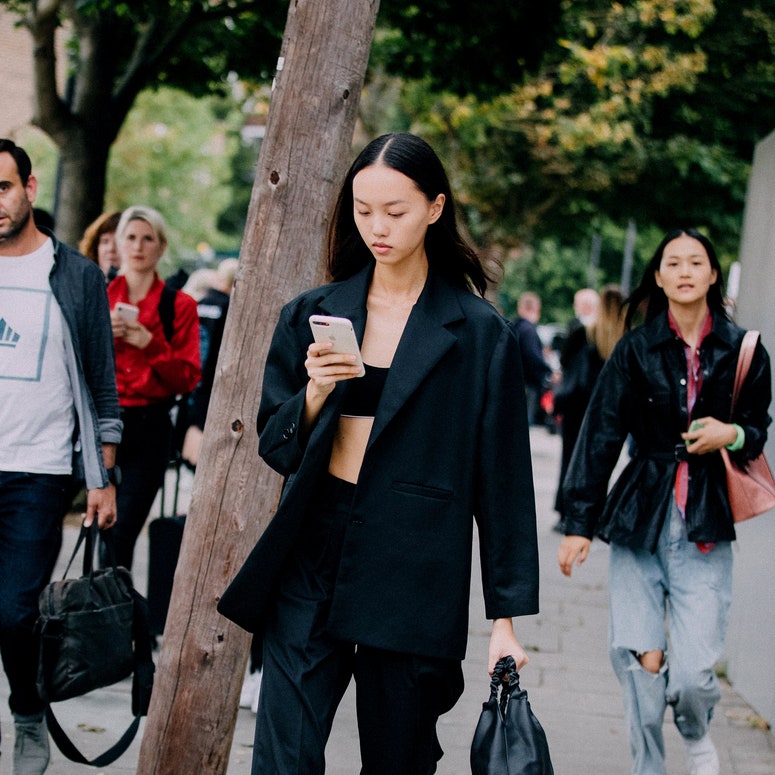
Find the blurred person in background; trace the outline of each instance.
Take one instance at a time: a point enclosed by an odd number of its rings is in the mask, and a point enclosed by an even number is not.
[[[624,298],[618,285],[607,285],[598,293],[594,292],[594,303],[590,294],[586,293],[587,310],[585,315],[581,306],[573,305],[577,312],[581,311],[587,322],[577,326],[569,334],[563,347],[561,365],[561,378],[554,397],[554,412],[559,419],[562,442],[561,464],[555,506],[560,518],[553,528],[558,532],[564,532],[564,508],[562,496],[562,484],[596,380],[605,362],[612,352],[615,345],[624,333]],[[587,292],[593,289],[582,289]]]
[[[221,262],[213,273],[210,287],[198,301],[197,310],[199,318],[200,342],[200,352],[202,364],[202,379],[192,393],[188,402],[187,427],[182,446],[182,459],[189,467],[195,468],[198,462],[204,428],[215,376],[216,367],[222,341],[229,304],[238,266],[238,260],[234,258],[225,258]]]
[[[531,425],[539,424],[539,416],[541,396],[551,381],[552,369],[544,358],[543,347],[537,328],[541,313],[541,300],[537,294],[529,291],[521,294],[518,300],[517,311],[518,317],[510,324],[518,336],[527,401],[528,420]]]
[[[116,245],[115,234],[121,215],[120,211],[113,211],[101,215],[87,227],[79,244],[80,252],[98,265],[109,283],[116,276],[120,268],[120,259]]]
[[[198,302],[207,294],[217,281],[217,274],[216,270],[209,268],[200,268],[193,271],[187,278],[181,289]],[[168,278],[167,282],[170,282]]]
[[[574,317],[568,327],[568,335],[572,333],[578,328],[591,326],[595,321],[600,305],[600,296],[595,289],[587,287],[578,290],[574,295],[573,305]]]
[[[121,273],[107,286],[116,352],[116,372],[124,435],[117,452],[117,462],[123,474],[118,496],[119,521],[114,532],[117,563],[131,570],[135,544],[163,480],[172,452],[172,424],[170,413],[178,395],[189,393],[201,378],[198,321],[196,302],[184,292],[168,287],[158,274],[157,267],[167,247],[166,224],[161,214],[149,207],[133,206],[123,212],[116,231],[116,239],[122,267]],[[130,304],[129,317],[119,308]]]

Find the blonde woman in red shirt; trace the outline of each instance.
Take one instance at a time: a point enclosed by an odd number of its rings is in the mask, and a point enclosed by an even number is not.
[[[122,261],[121,273],[107,286],[115,346],[117,383],[124,435],[117,452],[117,461],[122,478],[117,497],[118,520],[114,532],[117,563],[131,569],[135,543],[163,480],[171,450],[172,430],[170,411],[177,396],[191,391],[201,379],[197,304],[188,294],[168,288],[157,273],[157,266],[167,247],[166,224],[161,214],[151,208],[135,206],[124,210],[116,232],[117,247]]]

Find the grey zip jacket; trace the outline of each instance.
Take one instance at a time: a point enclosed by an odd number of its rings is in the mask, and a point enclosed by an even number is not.
[[[108,479],[103,462],[102,443],[118,444],[121,440],[123,424],[120,418],[116,383],[114,347],[104,275],[98,266],[67,245],[61,242],[47,229],[39,229],[52,239],[54,247],[54,265],[49,277],[50,286],[62,312],[65,322],[65,350],[77,420],[73,443],[73,475],[84,483],[88,490],[108,486]]]

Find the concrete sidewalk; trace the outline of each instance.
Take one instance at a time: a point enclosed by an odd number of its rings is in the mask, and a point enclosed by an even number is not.
[[[552,508],[559,465],[560,439],[540,427],[530,429],[536,489],[542,576],[540,615],[516,621],[517,636],[531,655],[530,664],[521,672],[521,686],[528,690],[533,710],[543,725],[549,741],[556,775],[627,775],[631,765],[619,687],[609,664],[607,650],[607,546],[596,541],[586,565],[569,580],[560,575],[555,559],[560,536],[550,530],[556,518]],[[484,618],[479,575],[475,570],[472,592],[468,658],[464,664],[467,689],[455,708],[440,720],[439,733],[445,755],[438,768],[439,775],[464,775],[470,772],[468,760],[470,742],[488,687],[486,656],[490,625]],[[775,775],[775,744],[772,733],[761,729],[755,711],[743,701],[729,684],[723,681],[723,697],[710,731],[720,752],[722,775]],[[59,720],[87,756],[94,756],[112,744],[130,721],[129,681],[55,707]],[[354,709],[354,693],[351,687],[340,709],[328,748],[328,775],[357,775],[360,769]],[[239,710],[227,775],[247,775],[250,771],[254,716],[247,710]],[[97,772],[113,775],[135,773],[142,729],[129,751],[114,765],[98,770],[68,762],[53,745],[49,775]],[[0,775],[11,775],[13,727],[7,705],[8,686],[4,674],[0,678],[0,717],[3,727]],[[683,745],[668,713],[665,730],[670,775],[687,775]],[[144,532],[137,553],[136,583],[142,591],[146,582],[147,538]],[[72,525],[65,530],[65,545],[55,577],[60,577],[78,531]],[[184,479],[180,506],[186,508],[190,483]]]

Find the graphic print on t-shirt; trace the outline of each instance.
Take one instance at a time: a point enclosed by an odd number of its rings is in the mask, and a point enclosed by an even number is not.
[[[40,382],[50,322],[52,295],[50,291],[0,286],[0,379]]]
[[[20,337],[11,327],[7,325],[4,318],[0,320],[0,346],[8,346],[15,347]]]

